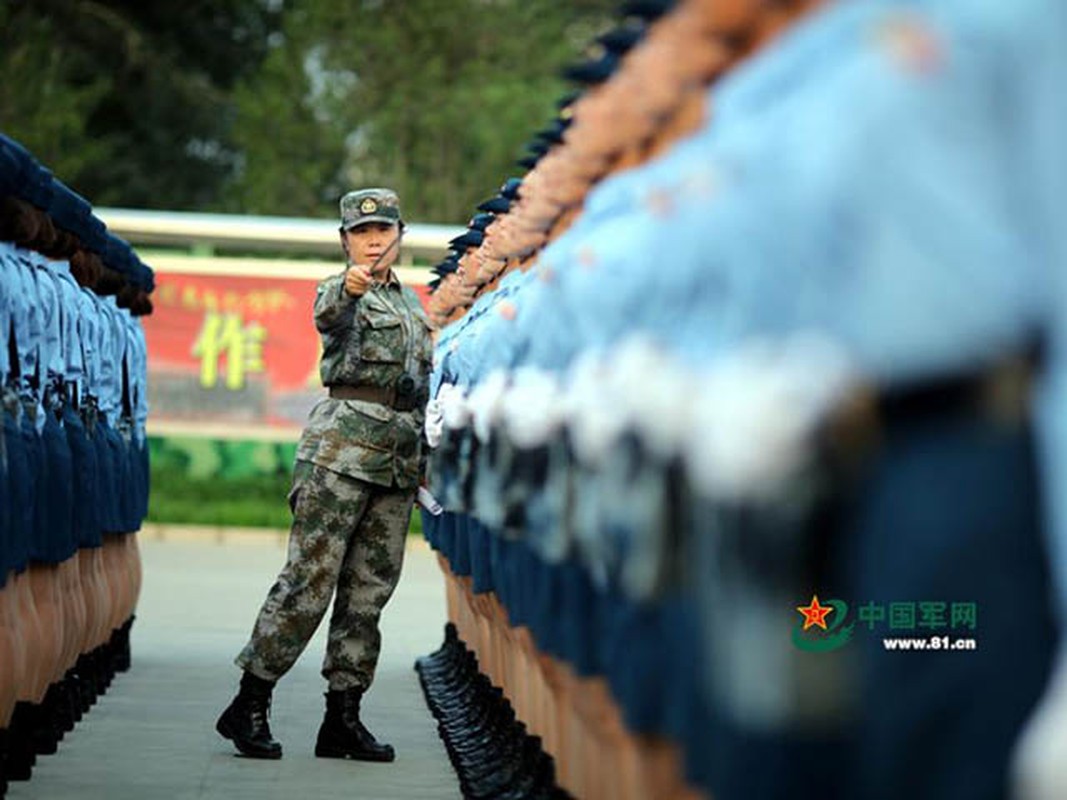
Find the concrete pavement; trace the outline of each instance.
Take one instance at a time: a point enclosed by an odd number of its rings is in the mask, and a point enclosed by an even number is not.
[[[285,748],[285,758],[273,763],[235,757],[232,746],[213,731],[215,719],[234,693],[240,673],[231,661],[246,640],[255,614],[285,557],[284,538],[277,536],[178,537],[168,533],[163,541],[152,535],[141,537],[145,582],[133,635],[133,669],[115,680],[110,690],[62,743],[58,755],[39,758],[32,781],[12,785],[8,797],[56,800],[98,798],[110,800],[218,798],[268,800],[272,798],[332,798],[450,800],[460,797],[458,785],[418,686],[413,660],[440,644],[446,617],[443,583],[433,555],[421,540],[410,541],[401,583],[383,615],[383,652],[374,686],[364,702],[367,727],[397,748],[397,762],[388,765],[315,759],[314,740],[323,710],[325,685],[318,673],[325,644],[325,622],[292,672],[278,684],[272,711],[272,729]]]

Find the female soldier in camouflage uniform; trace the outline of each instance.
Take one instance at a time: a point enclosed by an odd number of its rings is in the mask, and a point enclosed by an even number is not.
[[[398,582],[411,510],[420,475],[421,437],[432,349],[429,326],[416,293],[401,284],[391,268],[396,259],[402,226],[397,195],[388,189],[368,189],[347,193],[341,200],[341,236],[348,263],[347,270],[320,283],[313,313],[323,344],[320,376],[330,395],[315,405],[298,447],[289,502],[293,515],[287,562],[261,608],[250,640],[235,661],[244,670],[239,693],[219,719],[216,729],[248,757],[281,758],[282,746],[271,737],[267,716],[273,685],[293,665],[312,636],[336,591],[322,673],[329,683],[325,715],[316,746],[316,756],[392,762],[393,747],[377,742],[359,719],[360,699],[372,681],[380,649],[379,615]]]

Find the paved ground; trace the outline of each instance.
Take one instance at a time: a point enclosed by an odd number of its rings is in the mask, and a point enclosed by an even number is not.
[[[226,536],[221,543],[210,538],[170,537],[163,542],[151,536],[142,537],[145,583],[133,639],[133,670],[119,678],[72,734],[68,734],[57,755],[40,759],[31,782],[12,785],[8,798],[86,799],[213,798],[269,800],[273,798],[454,799],[461,793],[423,700],[412,665],[414,658],[435,648],[441,641],[445,616],[443,584],[434,557],[421,541],[411,542],[401,584],[383,617],[384,650],[375,685],[365,700],[367,726],[397,748],[398,758],[392,766],[315,759],[314,738],[322,715],[324,684],[318,673],[324,646],[324,625],[300,661],[276,690],[271,727],[285,747],[285,758],[273,763],[234,757],[231,746],[213,731],[214,721],[235,690],[239,674],[231,659],[244,643],[257,609],[284,558],[284,543],[279,537]]]

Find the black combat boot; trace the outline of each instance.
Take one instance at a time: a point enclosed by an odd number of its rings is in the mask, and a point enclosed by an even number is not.
[[[331,690],[326,693],[326,714],[319,731],[315,751],[316,757],[335,758],[348,758],[365,761],[390,762],[396,758],[392,745],[379,743],[360,721],[360,705],[363,692],[360,688],[340,691]]]
[[[131,664],[130,631],[136,616],[131,616],[118,628],[113,631],[111,641],[111,652],[112,666],[115,673],[120,673],[129,671]]]
[[[36,755],[32,746],[33,732],[37,724],[37,706],[20,700],[15,707],[8,730],[6,759],[5,764],[5,777],[10,781],[25,781],[31,778],[33,768],[36,763]]]
[[[6,728],[0,730],[0,798],[5,797],[8,786],[6,776],[6,760],[7,752],[8,732]]]
[[[243,755],[254,758],[269,759],[278,759],[282,757],[282,745],[272,738],[268,720],[274,684],[245,671],[240,684],[239,693],[219,718],[215,728],[223,737],[230,739]]]

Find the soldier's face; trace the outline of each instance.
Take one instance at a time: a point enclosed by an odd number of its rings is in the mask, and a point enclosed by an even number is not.
[[[344,239],[349,259],[354,265],[370,267],[380,256],[382,261],[374,268],[374,273],[383,275],[396,261],[399,254],[399,245],[390,246],[399,235],[399,228],[397,224],[391,224],[374,222],[364,224],[345,232]]]

